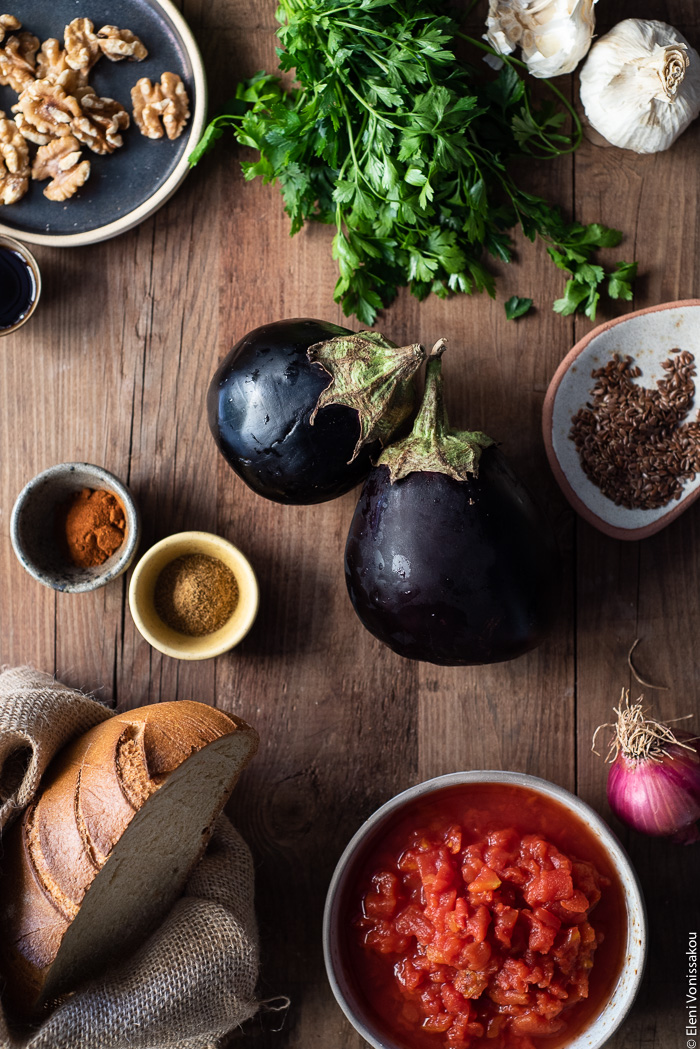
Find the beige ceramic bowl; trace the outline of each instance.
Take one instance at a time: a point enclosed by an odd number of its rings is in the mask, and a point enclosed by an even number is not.
[[[208,532],[190,531],[175,534],[165,538],[150,548],[137,564],[131,579],[129,590],[129,605],[135,623],[141,634],[154,648],[171,657],[186,660],[200,660],[217,656],[236,646],[250,630],[257,614],[259,598],[257,579],[250,563],[237,547],[220,536]],[[231,617],[220,629],[201,637],[188,636],[172,629],[158,616],[154,606],[154,594],[157,577],[168,563],[179,557],[193,554],[204,554],[222,561],[234,573],[239,589],[239,600]]]

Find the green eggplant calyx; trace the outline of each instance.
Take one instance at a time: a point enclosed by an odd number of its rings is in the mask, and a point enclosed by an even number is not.
[[[414,472],[440,472],[461,482],[478,475],[478,466],[482,451],[496,442],[480,431],[458,431],[450,429],[444,404],[441,356],[445,348],[445,340],[440,340],[433,348],[427,362],[425,388],[422,402],[410,435],[386,448],[379,457],[376,465],[388,467],[391,484]]]
[[[319,363],[332,378],[330,385],[321,393],[309,420],[312,426],[319,409],[334,404],[344,405],[357,410],[360,426],[360,435],[350,461],[355,459],[363,447],[378,440],[384,446],[398,427],[413,411],[415,400],[413,378],[425,359],[425,349],[419,344],[397,347],[378,332],[364,331],[356,334],[342,335],[309,346],[306,357],[313,363]]]

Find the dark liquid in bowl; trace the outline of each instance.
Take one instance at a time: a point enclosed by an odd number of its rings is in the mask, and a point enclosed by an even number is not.
[[[36,283],[33,272],[23,257],[16,251],[0,246],[0,331],[12,327],[23,318],[31,307],[36,297]]]

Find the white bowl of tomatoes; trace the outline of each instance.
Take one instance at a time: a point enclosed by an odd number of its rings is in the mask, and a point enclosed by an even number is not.
[[[410,788],[384,804],[358,830],[338,862],[327,894],[323,930],[325,964],[333,993],[350,1022],[374,1049],[596,1049],[607,1041],[627,1016],[642,981],[647,939],[644,902],[636,875],[623,848],[598,814],[570,792],[543,779],[505,771],[469,771],[438,777]]]

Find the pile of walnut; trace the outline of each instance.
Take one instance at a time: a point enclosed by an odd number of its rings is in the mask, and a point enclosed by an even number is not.
[[[0,85],[10,86],[19,96],[13,108],[14,121],[0,111],[0,204],[16,203],[27,191],[30,177],[36,180],[51,179],[43,194],[52,201],[65,201],[84,184],[90,173],[90,160],[80,158],[82,145],[99,154],[109,154],[124,143],[120,132],[130,125],[130,116],[119,101],[99,97],[88,82],[89,72],[102,55],[115,62],[126,58],[141,62],[148,54],[146,47],[130,30],[107,25],[95,33],[91,20],[77,17],[65,28],[63,49],[57,39],[39,40],[29,32],[18,32],[22,24],[13,15],[0,15]],[[170,140],[179,137],[190,115],[188,97],[180,76],[166,71],[158,84],[142,77],[131,91],[134,119],[142,134],[151,139],[162,138],[164,131]],[[31,165],[28,142],[39,146]]]

